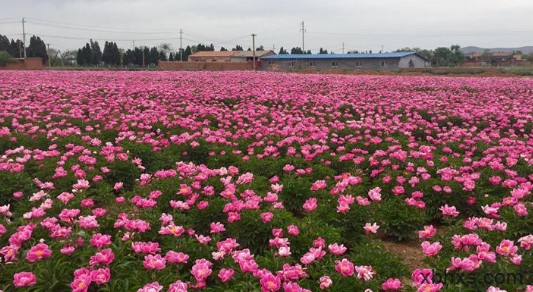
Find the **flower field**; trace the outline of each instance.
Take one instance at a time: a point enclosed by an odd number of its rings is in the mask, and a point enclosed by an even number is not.
[[[533,170],[533,79],[310,75],[235,72],[0,72],[0,266],[0,290],[7,291],[354,291],[533,291],[533,219],[532,212]],[[391,243],[417,246],[420,259],[415,265],[387,246]],[[498,273],[520,279],[503,281],[491,276]],[[439,273],[454,278],[445,282]]]

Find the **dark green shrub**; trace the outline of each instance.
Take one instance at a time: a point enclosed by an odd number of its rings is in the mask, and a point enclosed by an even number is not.
[[[386,236],[394,240],[401,241],[410,240],[416,238],[416,231],[422,229],[427,220],[427,217],[424,210],[413,207],[407,206],[401,197],[395,197],[381,202],[379,210],[375,213],[380,223],[380,230],[384,232]]]

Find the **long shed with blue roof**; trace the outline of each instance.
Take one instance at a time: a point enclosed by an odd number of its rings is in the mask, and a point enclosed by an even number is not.
[[[352,54],[285,54],[265,56],[260,58],[262,70],[286,71],[295,70],[320,70],[339,69],[343,70],[358,69],[372,69],[395,70],[403,68],[421,68],[428,67],[430,62],[415,52],[395,52],[391,53],[374,53]]]

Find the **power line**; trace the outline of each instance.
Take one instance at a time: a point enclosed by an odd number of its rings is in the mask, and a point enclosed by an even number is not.
[[[42,38],[46,37],[47,38],[63,39],[76,40],[86,40],[91,39],[103,41],[122,42],[132,42],[139,41],[137,42],[148,41],[165,41],[180,40],[181,37],[157,38],[125,38],[119,39],[115,38],[109,39],[111,38],[103,38],[83,37],[67,36],[55,35],[43,34],[39,33],[27,32],[27,34],[34,35],[38,36]],[[189,41],[189,42],[201,44],[205,42],[198,40],[182,37],[181,39]],[[215,46],[220,46],[220,44],[212,44]]]
[[[64,26],[69,27],[82,28],[102,30],[105,30],[113,32],[126,32],[139,33],[138,31],[133,32],[130,30],[121,28],[109,29],[109,27],[105,26],[86,25],[82,24],[75,24],[48,20],[44,20],[32,18],[27,19],[31,21],[29,22],[42,23],[48,25]],[[157,33],[161,32],[170,33],[174,32],[174,30],[169,28],[164,28],[166,29],[158,29],[157,31],[143,32],[140,33],[147,33],[148,34],[153,33]]]
[[[64,36],[52,35],[36,33],[27,33],[30,34],[35,35],[40,37],[44,37],[61,39],[65,39],[82,40],[93,39],[103,41],[160,41],[173,40],[177,40],[180,38],[154,38],[144,39],[134,38],[120,39],[112,38],[114,39],[102,38],[80,37]]]
[[[25,22],[33,25],[51,27],[79,31],[116,33],[140,35],[175,35],[175,30],[160,30],[156,32],[123,30],[121,29],[111,29],[102,26],[86,25],[75,24],[55,21],[31,18],[27,18]],[[46,37],[60,39],[83,40],[88,39],[96,39],[104,41],[163,41],[176,40],[177,38],[170,37],[152,38],[105,38],[83,37],[59,35],[54,35],[35,33],[42,37]],[[219,46],[238,40],[247,38],[250,35],[243,35],[238,37],[223,41],[208,37],[195,33],[192,34],[181,31],[180,41],[185,40],[200,43],[214,43],[214,45]],[[195,39],[188,38],[184,38],[183,35],[191,36]],[[207,41],[207,39],[211,39],[211,41]]]
[[[172,34],[176,32],[162,32],[164,31],[156,32],[136,32],[132,31],[114,30],[106,29],[94,28],[72,27],[74,26],[55,24],[50,24],[42,23],[34,21],[30,21],[29,23],[40,26],[43,26],[59,28],[71,30],[83,31],[98,32],[117,33],[136,34],[153,35]]]
[[[328,32],[324,32],[310,31],[307,33],[316,34],[334,35],[357,36],[416,36],[420,37],[445,36],[484,36],[482,35],[491,36],[498,35],[521,34],[528,34],[533,33],[533,31],[503,31],[497,32],[493,31],[489,32],[454,32],[432,33],[417,32],[409,33],[370,33],[372,32],[364,33],[350,33]]]

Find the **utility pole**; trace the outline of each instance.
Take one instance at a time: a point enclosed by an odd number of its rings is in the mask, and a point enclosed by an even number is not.
[[[252,43],[253,59],[253,69],[255,72],[256,68],[256,52],[255,41],[255,37],[258,35],[254,34],[251,34],[252,38]]]
[[[52,65],[51,64],[52,60],[51,59],[50,49],[50,45],[51,44],[47,43],[47,51],[48,57],[49,67],[50,69]]]
[[[61,66],[64,67],[64,63],[62,55],[60,50],[58,50],[58,54],[61,60]]]
[[[381,49],[381,53],[384,53],[384,47],[382,44]]]
[[[180,29],[180,62],[183,62],[183,47],[182,43],[183,37],[183,31],[184,30]]]
[[[135,40],[132,40],[132,50],[136,49],[135,48]]]
[[[345,51],[345,45],[343,41],[342,46],[342,52],[344,55]]]
[[[143,53],[142,57],[143,55],[143,67],[145,67],[145,56],[144,52],[145,52],[144,46],[141,46],[141,48]]]
[[[25,18],[22,18],[23,37],[23,44],[24,56],[24,60],[26,57],[26,41],[25,26],[25,22],[26,24]]]
[[[305,34],[306,30],[305,29],[305,24],[303,20],[301,23],[302,40],[302,50],[305,55]]]

